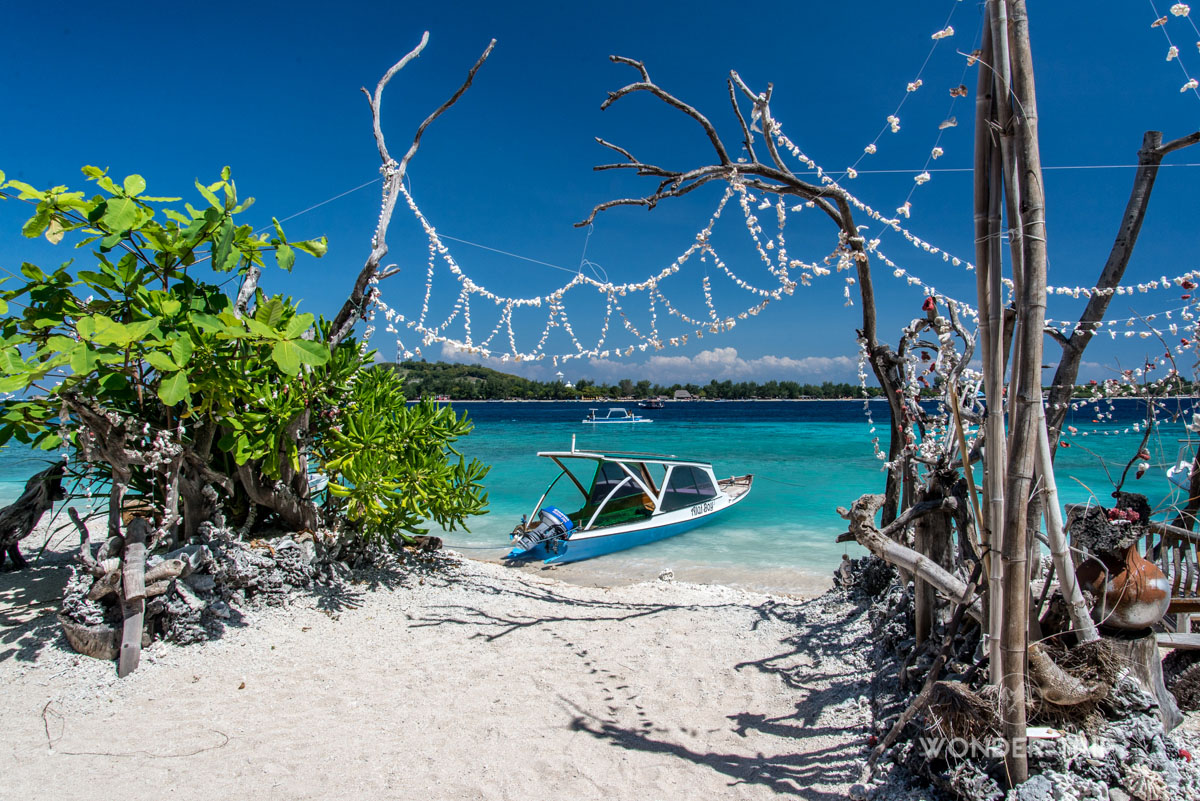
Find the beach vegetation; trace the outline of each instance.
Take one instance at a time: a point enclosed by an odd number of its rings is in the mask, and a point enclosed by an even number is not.
[[[351,336],[333,342],[330,324],[287,295],[265,293],[258,283],[264,269],[291,270],[299,257],[322,258],[328,248],[324,238],[290,241],[277,221],[260,233],[240,218],[254,200],[241,200],[227,167],[214,184],[195,183],[201,202],[174,206],[181,198],[151,196],[141,175],[115,180],[104,169],[84,167],[88,192],[57,186],[44,191],[17,180],[0,183],[4,196],[32,207],[24,236],[91,251],[88,262],[68,261],[51,270],[23,263],[20,277],[6,283],[0,296],[0,390],[11,394],[0,417],[0,444],[13,440],[61,455],[71,464],[76,496],[108,492],[113,533],[129,493],[154,507],[164,546],[188,540],[217,516],[296,530],[326,529],[394,548],[409,541],[427,519],[451,528],[486,509],[486,496],[479,482],[487,468],[456,451],[452,444],[471,430],[470,420],[447,407],[406,403],[402,378],[389,370],[374,369],[374,355]],[[330,478],[327,495],[310,491],[312,473]]]

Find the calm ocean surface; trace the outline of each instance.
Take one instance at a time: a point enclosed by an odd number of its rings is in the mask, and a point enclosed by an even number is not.
[[[882,492],[883,480],[861,401],[733,401],[725,402],[668,402],[665,409],[644,411],[655,422],[636,425],[594,425],[581,423],[590,407],[606,408],[620,405],[573,402],[461,402],[454,405],[475,420],[475,431],[461,443],[463,452],[493,466],[488,477],[490,512],[470,522],[471,530],[442,534],[447,544],[473,558],[496,561],[508,550],[508,534],[559,471],[549,460],[535,457],[538,450],[569,450],[573,434],[579,448],[651,452],[712,461],[717,477],[753,473],[756,479],[750,497],[709,524],[668,540],[584,562],[550,568],[535,565],[523,569],[570,581],[603,584],[652,579],[669,567],[678,580],[718,583],[780,593],[807,591],[826,579],[843,554],[861,555],[861,548],[834,542],[845,526],[834,510],[867,492]],[[1130,428],[1144,415],[1144,405],[1117,401],[1113,419],[1100,418],[1094,408],[1075,413],[1070,422],[1080,434],[1066,437],[1073,446],[1059,452],[1057,478],[1065,502],[1083,502],[1094,495],[1107,505],[1114,482],[1141,440]],[[1162,424],[1149,443],[1152,467],[1142,480],[1128,479],[1126,489],[1147,494],[1152,505],[1163,506],[1175,497],[1163,470],[1176,462],[1185,432],[1182,423]],[[15,446],[0,451],[0,502],[8,503],[18,495],[24,480],[44,463],[45,456]],[[886,407],[873,402],[878,434],[886,444]],[[577,503],[578,493],[552,493],[549,502]]]

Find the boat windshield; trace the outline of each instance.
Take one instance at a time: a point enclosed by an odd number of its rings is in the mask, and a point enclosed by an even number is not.
[[[587,504],[593,507],[599,505],[628,475],[617,462],[599,462]],[[630,480],[613,495],[611,502],[635,496],[646,498],[640,486]]]
[[[661,508],[665,511],[671,511],[696,504],[717,496],[717,491],[708,473],[701,469],[684,465],[675,465],[668,477]]]

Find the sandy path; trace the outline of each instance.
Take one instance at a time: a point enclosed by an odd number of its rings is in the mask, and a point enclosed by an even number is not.
[[[661,581],[609,589],[579,587],[464,559],[442,576],[381,572],[341,593],[298,597],[286,607],[251,610],[233,618],[223,637],[204,646],[152,645],[137,673],[118,681],[113,666],[71,654],[54,625],[52,601],[66,555],[27,574],[0,574],[0,798],[246,798],[599,799],[840,797],[857,776],[869,714],[860,642],[865,628],[862,611],[831,597],[805,602],[715,587]]]

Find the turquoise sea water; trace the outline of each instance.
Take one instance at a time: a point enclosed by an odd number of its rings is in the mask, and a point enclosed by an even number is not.
[[[882,492],[883,476],[871,445],[871,433],[860,401],[669,402],[664,409],[641,412],[655,421],[639,425],[594,425],[581,422],[593,404],[574,402],[486,402],[454,404],[473,418],[476,430],[460,444],[465,453],[493,466],[488,477],[489,513],[470,522],[471,530],[443,533],[446,545],[474,558],[497,561],[508,551],[508,534],[559,471],[548,459],[535,457],[538,450],[569,450],[573,434],[580,449],[625,450],[668,454],[711,461],[718,477],[751,473],[756,476],[751,496],[707,525],[671,539],[576,564],[544,569],[538,564],[523,569],[567,580],[601,585],[651,579],[669,567],[677,579],[726,584],[773,592],[805,592],[825,581],[844,553],[859,556],[862,549],[834,541],[845,525],[834,511],[867,492]],[[1059,452],[1057,476],[1064,502],[1084,502],[1093,494],[1107,504],[1113,483],[1141,440],[1130,428],[1144,413],[1144,406],[1118,401],[1112,419],[1099,418],[1096,408],[1077,412],[1070,421],[1080,432],[1067,437],[1073,447]],[[1153,506],[1170,502],[1173,494],[1163,471],[1175,462],[1185,433],[1182,423],[1163,424],[1149,443],[1152,467],[1141,481],[1130,477],[1125,488],[1148,495]],[[0,502],[8,503],[18,495],[23,483],[47,457],[10,446],[0,452]],[[886,442],[886,407],[874,402],[877,433]],[[578,492],[562,486],[564,506],[578,502]],[[1115,474],[1110,482],[1102,462]]]
[[[594,425],[581,423],[591,403],[459,403],[456,407],[469,413],[477,426],[463,446],[465,452],[493,466],[488,478],[490,513],[470,523],[471,531],[444,534],[447,543],[476,558],[499,559],[507,550],[508,534],[559,471],[548,459],[535,457],[538,450],[568,450],[575,434],[578,447],[669,454],[712,461],[717,477],[751,472],[756,476],[751,496],[707,525],[674,538],[585,562],[550,569],[555,577],[597,583],[655,578],[662,569],[671,568],[677,579],[719,583],[775,592],[800,592],[827,578],[845,553],[858,557],[863,549],[835,541],[846,526],[835,510],[867,492],[882,492],[884,477],[870,441],[877,433],[886,444],[886,406],[872,403],[877,432],[872,434],[860,401],[667,402],[665,409],[640,412],[655,422],[635,425]],[[1096,421],[1098,409],[1081,410],[1069,420],[1081,433],[1066,437],[1072,446],[1059,452],[1057,478],[1064,502],[1082,502],[1095,495],[1106,503],[1124,464],[1135,454],[1141,436],[1130,428],[1144,413],[1144,405],[1117,401],[1113,418]],[[1163,471],[1175,462],[1185,432],[1182,423],[1162,425],[1149,444],[1154,466],[1141,480],[1127,479],[1126,490],[1145,493],[1153,505],[1171,501],[1173,493]],[[563,496],[578,504],[578,492],[568,489]],[[1115,473],[1110,482],[1103,464]]]

